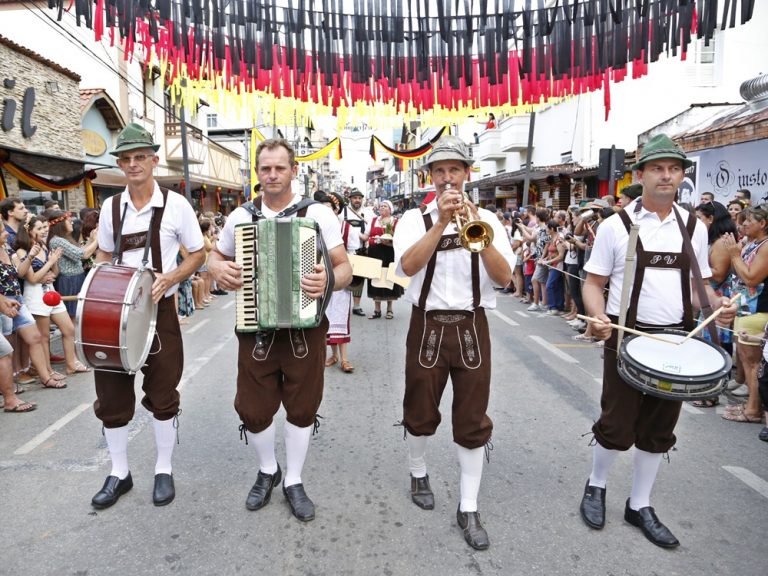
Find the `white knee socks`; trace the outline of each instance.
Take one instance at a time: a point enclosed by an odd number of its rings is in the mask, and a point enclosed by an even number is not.
[[[605,488],[608,474],[611,467],[615,459],[620,452],[616,450],[610,450],[603,447],[598,443],[595,443],[593,453],[593,466],[589,481],[589,485],[601,488]]]
[[[301,475],[308,450],[313,427],[311,425],[304,428],[300,428],[286,421],[285,426],[286,468],[285,478],[283,483],[285,487],[301,483]]]
[[[634,510],[650,506],[650,496],[663,454],[661,453],[652,453],[640,450],[635,448],[633,482],[630,500],[630,508]]]
[[[468,449],[458,445],[458,457],[461,471],[460,482],[460,494],[461,496],[460,507],[461,512],[477,512],[477,501],[482,475],[484,451],[484,447]]]
[[[408,433],[406,435],[409,454],[409,467],[411,475],[416,478],[422,478],[426,476],[427,472],[425,458],[426,447],[428,436],[414,436]]]
[[[256,453],[257,461],[260,471],[266,474],[274,474],[278,467],[275,455],[275,425],[273,421],[268,428],[259,433],[245,432],[249,444],[253,446]]]
[[[171,461],[176,439],[176,428],[174,425],[177,419],[173,418],[162,421],[153,417],[153,421],[156,443],[157,453],[157,457],[155,469],[155,474],[172,474],[172,469]]]
[[[104,428],[104,434],[112,462],[112,468],[110,475],[123,479],[127,476],[129,472],[127,456],[128,434],[128,425],[117,428]]]

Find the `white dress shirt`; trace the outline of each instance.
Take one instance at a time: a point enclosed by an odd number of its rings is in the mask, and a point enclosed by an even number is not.
[[[199,223],[193,209],[184,197],[170,190],[167,194],[167,201],[160,227],[160,243],[163,273],[167,273],[177,268],[177,256],[181,244],[191,253],[203,248],[204,242]],[[127,204],[122,236],[134,233],[148,231],[154,207],[163,206],[163,196],[156,181],[155,188],[149,203],[137,211],[126,188],[121,194],[108,198],[104,203],[100,212],[98,235],[99,248],[105,252],[112,253],[116,251],[114,241],[112,215],[112,202],[120,201],[120,218]],[[144,248],[125,251],[122,256],[123,265],[139,268],[144,252]],[[166,297],[174,294],[177,290],[178,285],[174,285],[165,293]],[[154,268],[151,248],[148,255],[150,268]]]
[[[590,258],[583,268],[589,273],[610,277],[609,294],[606,310],[607,314],[618,316],[624,275],[628,235],[622,219],[616,214],[603,221],[599,226]],[[683,317],[680,271],[676,269],[646,268],[637,310],[637,318],[639,322],[656,325],[667,325],[679,323]],[[656,213],[641,208],[639,215],[635,213],[636,200],[625,209],[631,221],[640,225],[639,237],[646,252],[683,252],[683,244],[674,210],[662,222]],[[711,274],[708,258],[708,242],[707,229],[698,219],[691,242],[704,279],[710,278]],[[675,204],[675,206],[684,220],[689,212]]]
[[[438,251],[435,271],[426,304],[426,310],[472,310],[471,252],[463,249]],[[395,231],[393,242],[397,275],[406,276],[402,268],[401,259],[404,253],[425,235],[426,231],[421,210],[413,209],[407,211],[399,221]],[[490,224],[494,233],[493,244],[508,262],[513,271],[515,258],[504,227],[495,215],[487,210],[479,208],[478,213],[481,220]],[[493,288],[493,283],[484,266],[481,257],[479,266],[481,299],[479,304],[483,308],[492,309],[496,307],[496,294]],[[404,295],[405,300],[417,306],[426,272],[426,266],[411,277],[411,281]],[[433,223],[437,221],[438,214],[437,201],[434,200],[427,205],[425,213],[431,216]],[[453,222],[442,232],[444,236],[458,233]]]

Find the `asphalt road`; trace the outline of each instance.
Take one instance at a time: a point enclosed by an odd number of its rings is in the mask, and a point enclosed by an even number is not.
[[[304,525],[293,518],[279,489],[268,506],[257,512],[248,512],[243,503],[256,474],[253,449],[240,441],[233,403],[236,366],[233,296],[221,297],[184,327],[186,364],[178,445],[174,457],[177,500],[159,509],[151,502],[154,462],[154,441],[150,415],[139,405],[130,431],[129,457],[135,488],[110,509],[95,512],[89,502],[110,470],[106,446],[91,406],[95,395],[90,374],[71,378],[69,388],[61,391],[30,388],[23,398],[37,400],[41,408],[30,414],[0,414],[0,487],[2,494],[0,574],[65,575],[251,574],[322,575],[461,575],[492,574],[655,575],[765,575],[765,531],[768,514],[768,445],[757,440],[758,425],[725,422],[715,409],[685,408],[677,429],[678,444],[662,467],[651,501],[659,515],[683,544],[673,552],[656,548],[622,518],[631,483],[631,453],[619,457],[609,477],[607,526],[600,533],[585,527],[578,514],[580,495],[591,465],[590,428],[599,411],[601,361],[599,348],[574,342],[563,320],[526,313],[523,305],[506,296],[500,297],[498,310],[490,313],[494,373],[490,412],[495,424],[490,462],[486,464],[478,506],[492,542],[490,550],[478,553],[466,545],[454,519],[458,498],[458,467],[448,417],[428,445],[427,460],[436,500],[435,511],[423,511],[410,503],[406,447],[400,427],[407,304],[397,302],[394,320],[354,318],[351,359],[357,370],[351,375],[328,368],[320,432],[313,439],[302,480],[317,506],[317,520]],[[281,415],[278,420],[278,460],[284,465]],[[452,395],[447,391],[441,408],[447,417]]]

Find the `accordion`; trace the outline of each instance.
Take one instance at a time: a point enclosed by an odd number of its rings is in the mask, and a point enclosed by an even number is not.
[[[316,220],[308,218],[295,217],[263,219],[248,223],[240,224],[235,227],[235,260],[242,268],[245,286],[236,293],[236,331],[241,332],[253,332],[283,328],[314,328],[321,322],[334,285],[333,268]],[[325,264],[328,281],[325,293],[321,299],[309,298],[301,289],[300,282],[304,275],[314,272],[314,266],[319,263]]]

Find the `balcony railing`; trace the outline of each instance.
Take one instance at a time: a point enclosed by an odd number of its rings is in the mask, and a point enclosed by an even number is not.
[[[182,127],[180,122],[165,123],[165,153],[166,159],[169,163],[178,162],[183,162],[182,143]],[[188,162],[191,164],[203,164],[205,161],[205,146],[203,142],[203,134],[202,129],[186,124],[187,140],[187,148]]]

